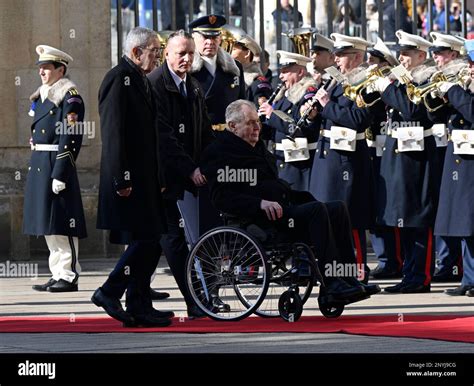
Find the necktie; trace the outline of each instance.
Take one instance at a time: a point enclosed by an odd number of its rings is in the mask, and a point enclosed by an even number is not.
[[[181,96],[182,95],[185,99],[187,95],[186,94],[185,83],[183,80],[180,84],[179,88]]]

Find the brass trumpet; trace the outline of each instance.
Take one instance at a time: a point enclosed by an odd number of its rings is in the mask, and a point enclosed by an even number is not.
[[[406,87],[407,96],[415,105],[423,102],[429,112],[433,112],[443,107],[444,103],[443,99],[436,96],[440,82],[449,82],[458,84],[464,86],[470,78],[470,70],[466,67],[456,74],[445,75],[442,71],[435,73],[427,84],[420,86],[414,86],[413,83],[408,83]]]
[[[159,65],[163,64],[165,60],[165,51],[167,44],[168,39],[172,32],[174,31],[169,30],[165,30],[163,31],[159,31],[157,32],[158,40],[160,44]]]
[[[379,97],[374,100],[369,102],[364,99],[364,96],[367,92],[367,88],[375,81],[380,77],[385,77],[389,75],[391,71],[391,66],[385,66],[380,68],[375,68],[369,71],[365,79],[355,84],[348,84],[343,87],[344,91],[344,96],[353,101],[355,101],[358,107],[369,107],[373,105],[381,99],[381,97]]]
[[[221,42],[220,47],[230,54],[232,52],[234,45],[241,37],[246,35],[245,31],[237,27],[227,24],[222,27],[221,36]]]

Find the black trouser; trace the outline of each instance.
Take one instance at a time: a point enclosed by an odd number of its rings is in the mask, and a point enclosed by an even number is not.
[[[161,244],[172,273],[188,307],[192,305],[193,301],[186,286],[186,262],[189,251],[185,238],[184,227],[180,227],[180,223],[181,215],[177,206],[176,200],[165,199],[164,202],[165,211],[167,219],[168,233],[163,235],[161,239]]]
[[[101,287],[107,295],[121,299],[126,289],[126,305],[129,312],[135,315],[148,313],[152,307],[152,301],[150,295],[150,283],[151,277],[157,265],[158,260],[161,253],[161,248],[158,241],[132,241],[122,255],[106,281]]]
[[[285,212],[283,220],[279,222],[278,226],[283,230],[284,225],[290,232],[291,236],[294,240],[308,243],[314,247],[321,274],[325,277],[325,268],[327,264],[331,264],[334,262],[344,264],[356,264],[354,251],[352,243],[352,229],[348,209],[344,202],[338,201],[323,203],[316,201],[289,207]],[[287,225],[291,220],[294,220],[293,227]]]

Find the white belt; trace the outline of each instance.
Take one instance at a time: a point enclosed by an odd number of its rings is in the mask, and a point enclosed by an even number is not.
[[[308,150],[315,150],[317,147],[317,142],[313,142],[315,143],[308,143]],[[275,145],[275,149],[279,151],[284,151],[283,144],[281,143],[276,143]]]
[[[390,135],[392,138],[397,139],[398,137],[398,135],[397,130],[389,129],[387,131],[387,135]],[[423,136],[426,137],[430,136],[433,134],[432,129],[428,129],[423,131]]]
[[[31,149],[37,151],[52,151],[50,152],[58,151],[59,147],[59,145],[55,144],[37,144],[31,146]]]
[[[320,135],[326,138],[331,138],[331,132],[330,130],[326,130],[322,129],[321,131],[320,129]],[[360,140],[365,139],[365,133],[357,133],[356,136],[356,140]]]

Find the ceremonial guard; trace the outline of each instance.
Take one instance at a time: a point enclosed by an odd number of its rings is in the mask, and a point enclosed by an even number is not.
[[[261,48],[255,40],[246,34],[245,36],[238,36],[233,46],[232,52],[231,54],[233,58],[241,63],[243,67],[246,92],[246,99],[254,103],[258,107],[270,97],[272,93],[272,87],[269,80],[264,76],[258,63],[253,59],[261,54]]]
[[[64,292],[77,291],[79,274],[81,270],[78,260],[78,239],[87,237],[86,227],[76,167],[76,162],[82,142],[84,111],[84,103],[74,83],[65,77],[66,71],[73,59],[67,53],[46,45],[40,45],[35,48],[39,56],[38,64],[42,85],[30,98],[32,102],[30,114],[33,118],[30,141],[32,152],[26,184],[23,220],[23,232],[29,235],[44,235],[49,249],[49,266],[52,276],[45,284],[32,286],[36,291]]]
[[[346,202],[351,218],[357,262],[360,268],[360,279],[367,282],[369,269],[366,263],[366,247],[365,230],[370,228],[373,224],[373,177],[368,148],[365,139],[365,132],[372,122],[372,118],[368,109],[359,107],[351,100],[344,96],[343,85],[339,83],[334,86],[329,86],[327,90],[320,88],[315,96],[321,106],[321,111],[317,113],[321,118],[321,131],[311,172],[310,187],[309,191],[313,194],[315,198],[323,202],[338,200]],[[360,38],[333,33],[335,59],[341,73],[349,79],[354,79],[360,76],[365,76],[366,66],[362,66],[366,50],[370,43]]]
[[[474,194],[474,154],[473,150],[474,146],[474,85],[474,40],[466,40],[465,45],[469,60],[469,84],[461,75],[458,81],[440,83],[438,87],[440,93],[450,104],[450,113],[448,121],[448,127],[450,135],[445,158],[440,195],[440,201],[436,218],[435,229],[435,234],[452,238],[462,243],[463,259],[463,275],[461,285],[457,288],[445,290],[448,295],[457,296],[467,295],[474,296],[474,202],[472,198]]]
[[[433,278],[433,282],[460,281],[462,277],[462,259],[461,244],[459,239],[442,236],[435,236],[436,254],[435,272]],[[430,35],[433,41],[433,45],[430,49],[437,66],[445,75],[452,76],[457,74],[464,68],[468,67],[467,61],[461,56],[460,52],[463,46],[463,41],[456,37],[438,32],[431,32]],[[433,134],[436,141],[437,148],[436,150],[440,159],[439,165],[442,171],[448,140],[448,136],[447,129],[449,117],[452,111],[450,106],[441,102],[442,107],[429,114],[429,118],[433,121]]]
[[[400,51],[399,60],[413,79],[407,86],[398,81],[393,82],[387,77],[379,77],[374,83],[374,89],[379,92],[384,103],[389,106],[387,126],[387,135],[382,157],[379,184],[377,188],[377,221],[382,225],[399,228],[402,246],[404,252],[403,279],[399,284],[385,288],[386,293],[416,293],[429,292],[434,266],[433,226],[438,202],[440,179],[435,140],[432,135],[431,122],[428,118],[426,109],[423,103],[416,104],[412,102],[406,91],[426,82],[437,68],[425,62],[431,43],[418,36],[409,34],[400,30],[395,33],[399,39],[396,49]],[[407,76],[401,75],[402,81],[406,81]]]
[[[226,19],[222,16],[216,15],[204,16],[193,21],[189,25],[196,44],[196,52],[190,73],[197,79],[203,88],[208,112],[212,125],[213,130],[222,131],[225,127],[225,109],[232,102],[238,99],[245,99],[245,86],[242,65],[234,60],[226,51],[219,47],[221,40],[221,34],[222,26],[226,23]]]
[[[401,273],[403,264],[403,256],[401,248],[399,228],[393,227],[387,227],[379,225],[375,225],[369,232],[371,243],[375,254],[378,259],[378,264],[376,268],[371,271],[371,276],[376,279],[401,277]],[[366,138],[369,149],[375,180],[374,188],[376,189],[379,184],[380,174],[380,166],[383,149],[386,137],[387,108],[384,102],[377,97],[379,100],[369,107],[370,111],[373,116],[373,122],[368,133]],[[381,39],[377,38],[376,44],[372,47],[368,48],[368,64],[374,68],[374,67],[381,71],[387,70],[399,64],[398,60],[393,56],[391,52]]]
[[[316,146],[318,122],[310,121],[305,122],[299,130],[295,129],[295,123],[300,117],[299,111],[302,106],[315,95],[317,88],[316,82],[309,74],[306,69],[306,65],[311,62],[309,58],[299,54],[282,51],[278,51],[280,58],[280,78],[284,86],[276,96],[274,104],[263,103],[258,112],[266,117],[262,134],[265,139],[272,139],[275,143],[275,153],[280,178],[291,184],[293,190],[309,190],[310,169]],[[299,143],[288,138],[301,138],[302,143],[297,145],[308,154],[301,159],[294,159],[291,155],[293,143]],[[278,110],[292,118],[294,122],[288,122],[278,115]]]

